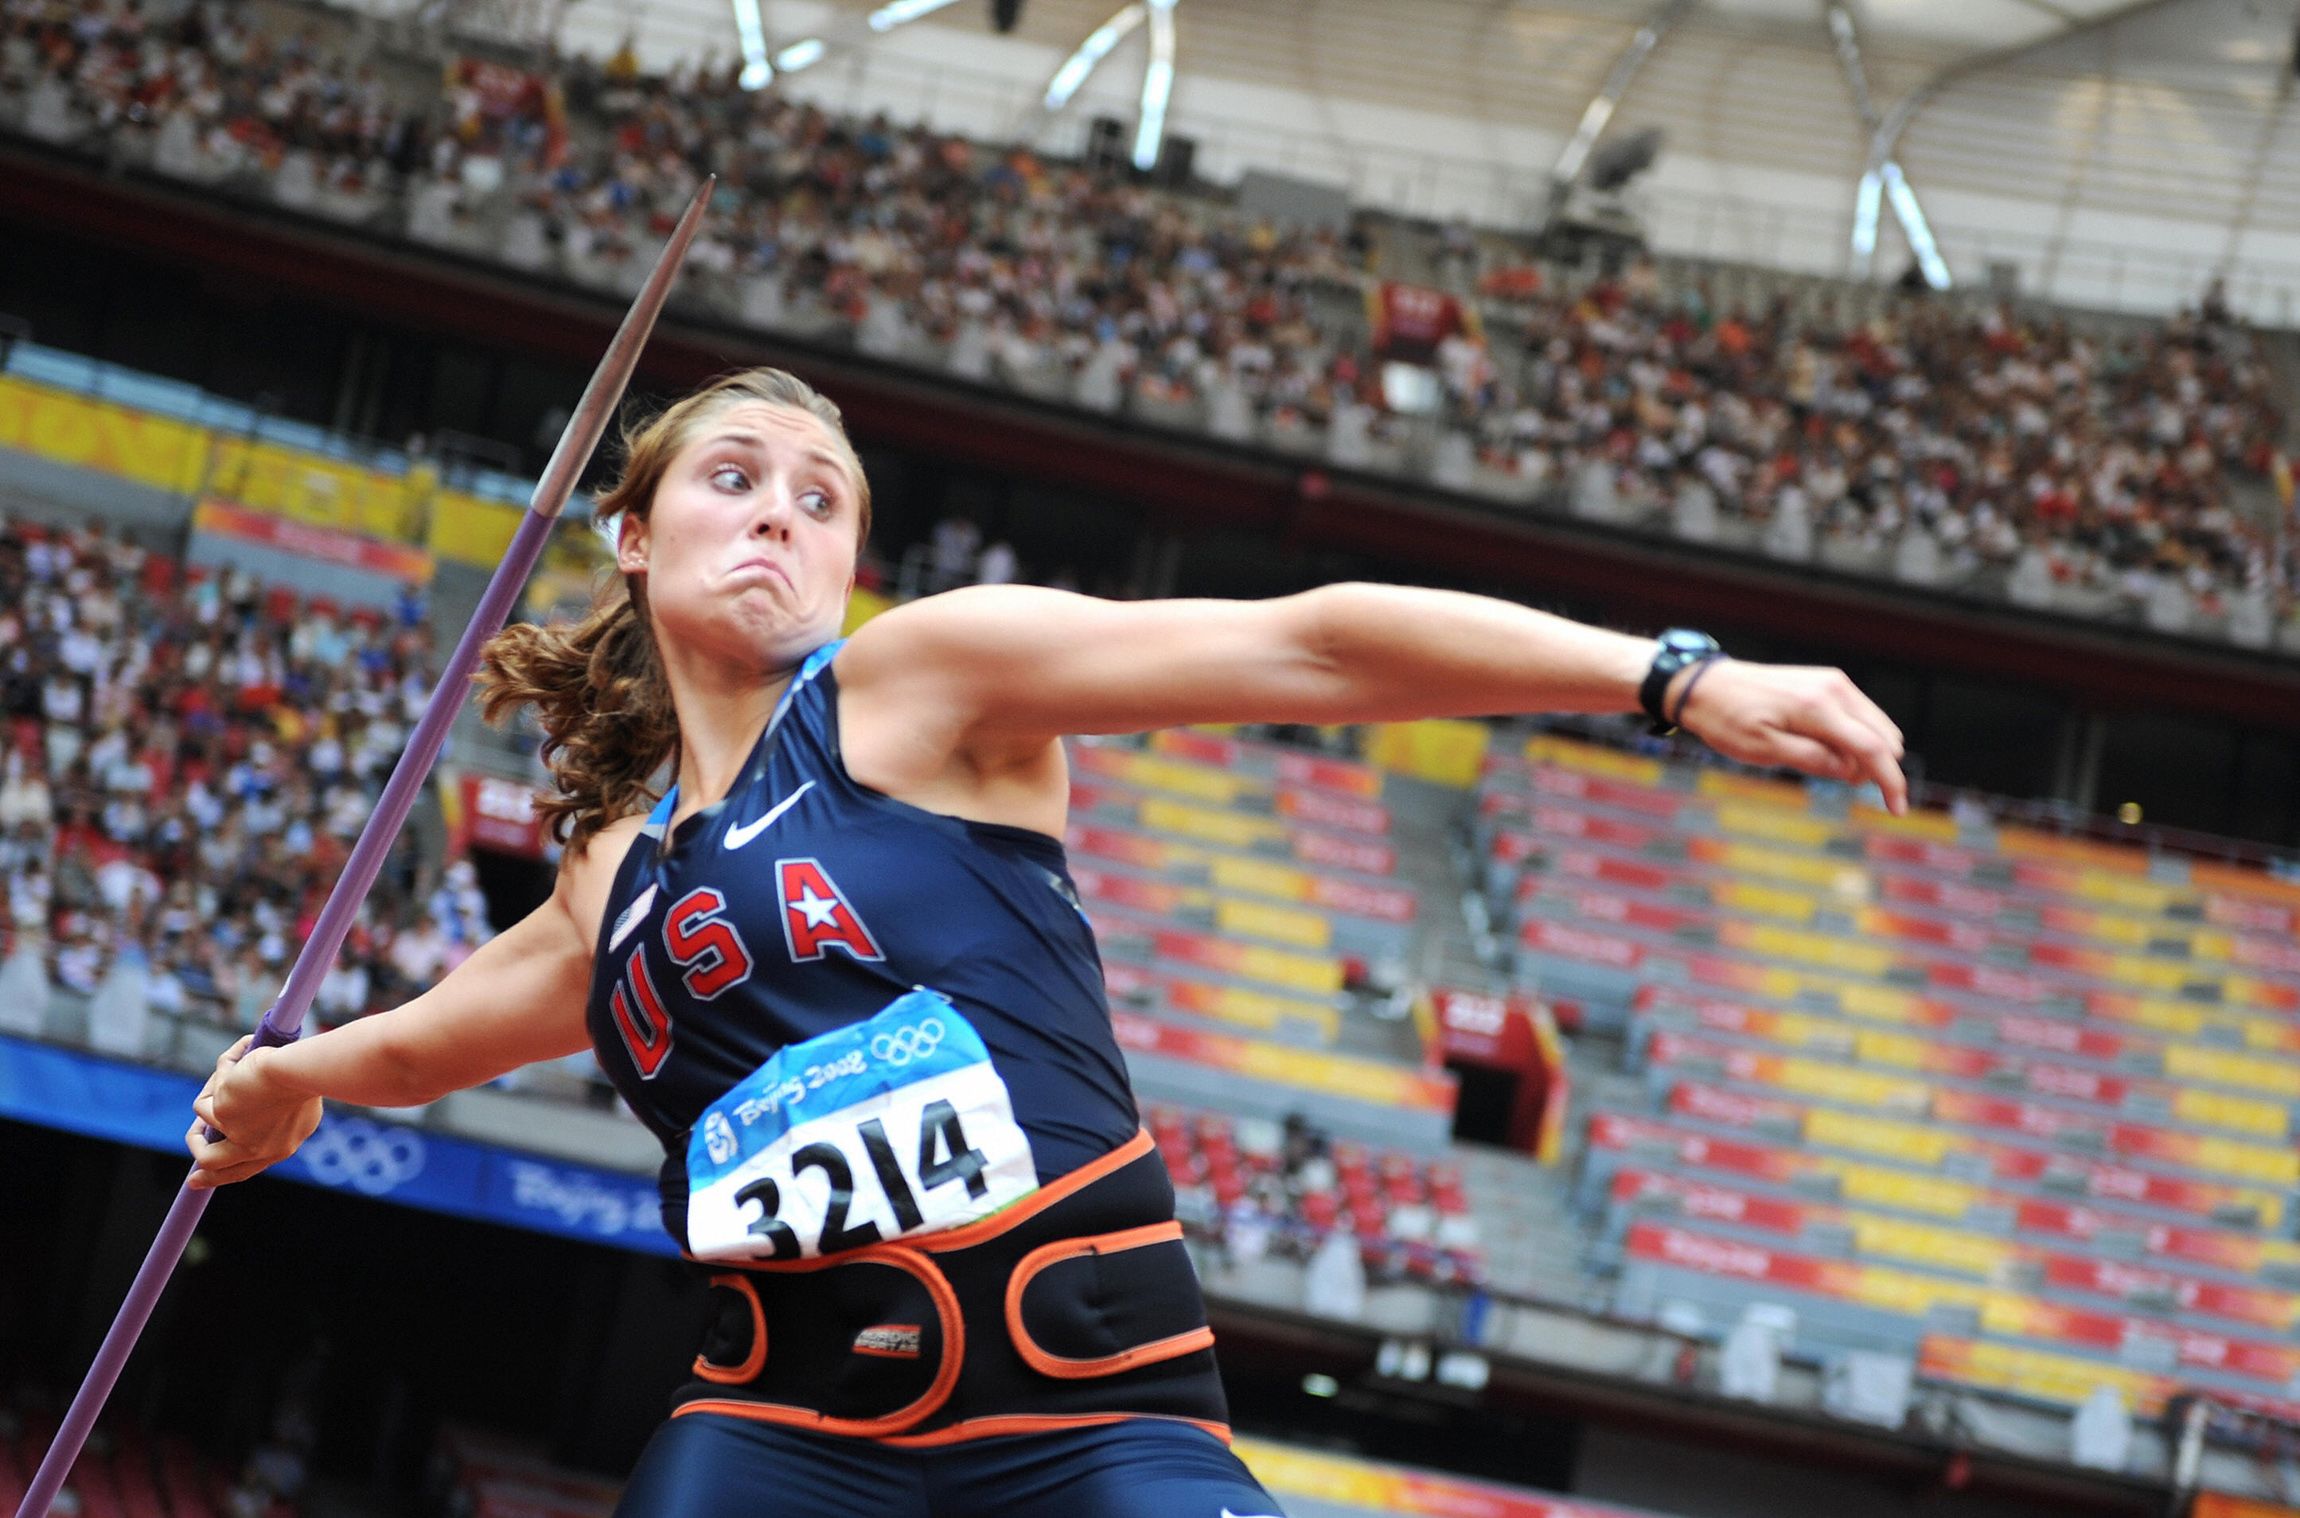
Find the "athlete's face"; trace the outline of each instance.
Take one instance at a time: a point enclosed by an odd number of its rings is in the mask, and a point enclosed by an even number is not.
[[[670,643],[772,671],[786,667],[838,635],[855,575],[860,506],[858,484],[826,424],[804,410],[747,400],[713,414],[675,455],[657,486],[647,520],[624,521],[617,560],[625,574],[643,574],[658,636]]]

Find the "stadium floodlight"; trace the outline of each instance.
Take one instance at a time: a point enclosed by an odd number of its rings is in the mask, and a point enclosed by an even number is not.
[[[1148,0],[1151,50],[1151,58],[1144,75],[1139,122],[1131,160],[1138,171],[1148,172],[1157,162],[1174,75],[1175,31],[1173,13],[1177,0]]]
[[[1610,120],[1616,105],[1614,98],[1600,94],[1588,103],[1575,132],[1553,170],[1553,178],[1559,183],[1570,184],[1578,175],[1597,139]]]
[[[1697,0],[1666,0],[1649,19],[1637,28],[1623,52],[1616,58],[1598,92],[1588,102],[1578,124],[1552,169],[1551,214],[1562,208],[1566,195],[1576,182],[1590,154],[1626,94],[1627,88],[1647,57],[1693,8]]]
[[[1858,186],[1855,219],[1852,234],[1852,247],[1864,270],[1875,249],[1882,203],[1882,175],[1875,171],[1865,172]]]
[[[867,24],[872,31],[883,33],[954,4],[957,0],[892,0],[869,13]]]
[[[821,38],[807,38],[789,45],[775,55],[773,62],[776,69],[784,73],[795,73],[805,69],[820,61],[825,56],[826,46]]]
[[[1045,108],[1051,112],[1061,110],[1107,55],[1145,20],[1146,8],[1141,2],[1127,5],[1094,30],[1059,68],[1049,83],[1044,98]]]
[[[1927,282],[1934,289],[1947,291],[1952,285],[1951,275],[1914,193],[1896,161],[1887,160],[1880,170],[1887,196]]]
[[[734,17],[744,64],[737,81],[744,90],[754,91],[765,88],[774,78],[774,67],[769,61],[765,29],[760,0],[733,0]]]

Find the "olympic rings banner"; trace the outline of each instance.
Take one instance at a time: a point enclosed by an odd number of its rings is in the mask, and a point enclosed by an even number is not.
[[[268,1173],[301,1182],[438,1212],[662,1256],[676,1256],[677,1249],[662,1227],[654,1180],[506,1149],[346,1110],[333,1110],[300,1152]],[[0,1036],[0,1117],[180,1155],[200,1081],[194,1077]]]

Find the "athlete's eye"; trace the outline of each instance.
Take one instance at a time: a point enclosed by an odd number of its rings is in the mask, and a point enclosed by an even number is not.
[[[818,488],[802,492],[799,498],[809,511],[818,517],[827,519],[836,512],[836,500],[830,493]]]
[[[747,492],[750,487],[749,477],[743,469],[731,463],[724,463],[713,468],[709,477],[712,483],[722,489],[737,493]]]

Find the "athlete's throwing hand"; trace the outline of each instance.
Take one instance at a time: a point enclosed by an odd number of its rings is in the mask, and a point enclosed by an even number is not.
[[[192,1105],[197,1115],[185,1138],[196,1168],[186,1184],[192,1189],[210,1189],[248,1178],[292,1154],[317,1127],[322,1116],[322,1100],[283,1088],[263,1078],[262,1063],[269,1050],[251,1052],[252,1036],[242,1038],[218,1057],[215,1069]],[[212,1141],[207,1135],[211,1127],[220,1135]]]
[[[1902,731],[1839,670],[1724,660],[1702,671],[1676,716],[1680,725],[1726,756],[1751,764],[1791,767],[1820,777],[1848,782],[1874,781],[1893,815],[1906,813],[1908,786],[1899,764],[1904,748]]]

